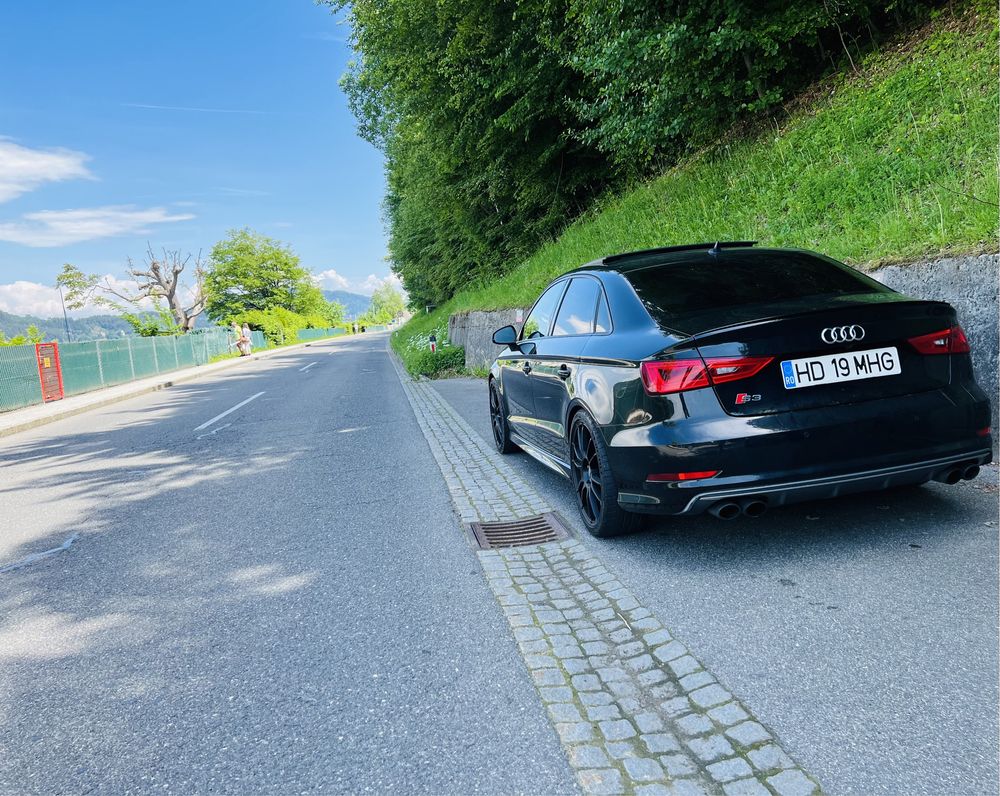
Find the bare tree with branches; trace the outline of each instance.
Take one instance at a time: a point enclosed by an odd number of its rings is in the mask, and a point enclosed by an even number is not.
[[[196,259],[190,253],[183,257],[179,250],[162,249],[158,256],[149,244],[143,262],[138,264],[128,257],[126,274],[135,287],[113,281],[111,277],[84,273],[75,266],[66,263],[57,279],[58,286],[65,290],[67,305],[77,310],[89,304],[107,307],[120,313],[139,331],[151,328],[138,314],[145,299],[151,299],[162,319],[175,330],[186,333],[194,327],[195,319],[205,310],[204,269],[200,251]],[[192,265],[193,284],[185,285],[182,281],[182,275]]]

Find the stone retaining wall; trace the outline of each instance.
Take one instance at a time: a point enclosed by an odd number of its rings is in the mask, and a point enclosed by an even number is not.
[[[868,273],[895,290],[917,298],[947,301],[954,306],[970,340],[977,379],[993,400],[994,428],[998,428],[998,361],[1000,357],[1000,338],[998,334],[998,266],[999,254],[947,258],[889,266]],[[492,332],[508,324],[518,325],[528,309],[453,314],[449,319],[449,340],[465,348],[466,367],[486,369],[501,349],[492,343]]]

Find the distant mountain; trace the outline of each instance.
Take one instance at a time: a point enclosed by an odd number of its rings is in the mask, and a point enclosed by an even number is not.
[[[98,315],[79,318],[70,318],[69,323],[72,340],[96,340],[120,337],[132,333],[132,327],[120,317],[112,315]],[[46,340],[68,341],[63,318],[51,318],[45,319],[33,316],[23,316],[0,311],[0,331],[8,338],[23,334],[29,325],[36,325]]]
[[[341,290],[324,290],[323,293],[327,300],[332,302],[335,301],[345,306],[345,319],[353,319],[367,311],[371,303],[371,298],[363,295]]]

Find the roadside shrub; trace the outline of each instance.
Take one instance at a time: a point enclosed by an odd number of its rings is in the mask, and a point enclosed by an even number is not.
[[[408,358],[406,362],[408,369],[413,373],[433,378],[449,373],[462,372],[465,363],[464,348],[451,346],[440,349],[433,353],[429,349],[412,353]]]
[[[270,345],[275,346],[290,344],[297,341],[297,330],[304,328],[315,328],[308,325],[309,321],[306,317],[282,308],[274,308],[269,310],[253,310],[245,312],[231,319],[239,324],[247,323],[252,330],[261,331]]]

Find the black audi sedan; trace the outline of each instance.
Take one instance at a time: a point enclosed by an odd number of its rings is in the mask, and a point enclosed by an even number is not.
[[[911,299],[828,257],[803,250],[758,248],[748,241],[668,247],[605,257],[557,278],[542,293],[518,330],[512,325],[496,331],[493,342],[507,347],[492,364],[489,380],[491,421],[497,450],[507,454],[519,448],[571,480],[585,526],[598,537],[636,530],[644,514],[693,515],[707,511],[718,517],[759,516],[768,509],[794,502],[936,480],[951,483],[974,478],[992,451],[989,401],[974,379],[968,341],[950,304]]]

